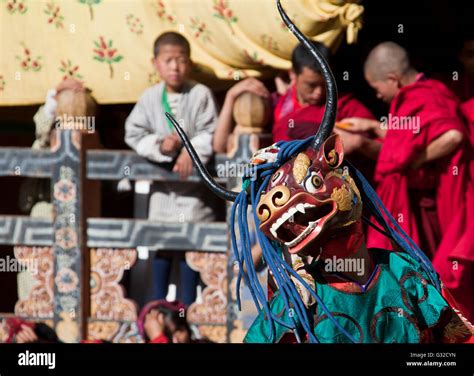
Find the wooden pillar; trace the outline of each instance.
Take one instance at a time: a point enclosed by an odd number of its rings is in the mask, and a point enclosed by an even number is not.
[[[141,247],[137,249],[138,253],[138,258],[134,266],[130,271],[130,283],[129,287],[130,295],[137,303],[139,307],[143,307],[147,302],[151,288],[152,280],[151,276],[152,272],[152,260],[150,260],[150,253],[147,247]],[[140,180],[135,182],[134,186],[135,190],[134,195],[134,219],[148,219],[148,215],[150,195],[150,188],[153,182],[151,181]],[[151,252],[151,258],[155,256],[155,252]]]
[[[55,160],[52,166],[52,176],[51,180],[53,208],[53,233],[54,279],[53,283],[54,299],[54,308],[53,325],[60,339],[65,342],[78,342],[86,338],[87,322],[89,316],[90,296],[90,259],[87,247],[86,230],[86,216],[95,213],[100,205],[100,191],[93,182],[86,182],[86,151],[91,135],[82,134],[78,131],[63,130],[55,133],[52,144],[52,150]]]
[[[232,169],[235,171],[244,171],[250,160],[254,152],[272,143],[272,136],[265,129],[270,113],[269,103],[262,98],[252,93],[247,92],[240,95],[237,99],[234,105],[233,114],[236,125],[233,133],[229,139],[228,145],[227,162],[243,167]],[[228,286],[227,290],[228,302],[227,325],[227,342],[240,342],[243,338],[245,331],[242,327],[242,315],[238,310],[235,292],[236,285],[235,284],[238,272],[229,238],[229,249],[227,271],[227,280]],[[228,188],[240,191],[242,184],[242,174],[228,175]],[[230,208],[233,203],[229,203],[227,213],[227,221],[230,222]],[[248,218],[254,218],[249,213]]]

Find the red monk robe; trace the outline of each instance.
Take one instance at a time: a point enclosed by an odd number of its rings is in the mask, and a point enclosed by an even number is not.
[[[315,105],[301,105],[297,99],[295,86],[293,84],[286,94],[279,98],[274,111],[274,124],[272,129],[273,139],[274,142],[304,139],[315,134],[322,120],[325,110],[325,104]],[[356,117],[371,119],[375,119],[371,112],[359,101],[352,94],[346,93],[339,96],[338,101],[338,107],[336,117],[336,122],[345,118]],[[375,165],[373,161],[360,153],[354,152],[349,159],[370,181],[373,175]]]
[[[472,286],[474,286],[474,265],[472,256],[473,252],[474,232],[474,195],[472,188],[466,195],[466,210],[462,214],[457,217],[457,223],[453,223],[450,227],[451,231],[441,245],[434,261],[434,266],[441,271],[444,265],[452,265],[455,260],[456,272],[449,274],[449,270],[440,273],[446,275],[447,283],[451,290],[455,290],[459,308],[469,316],[470,320],[474,322],[474,298],[472,290]],[[466,120],[467,128],[471,150],[468,159],[471,183],[471,189],[474,184],[474,161],[473,157],[474,141],[474,87],[470,85],[467,79],[458,81],[458,86],[456,92],[461,100],[461,110]],[[458,239],[457,246],[451,251],[451,239]],[[470,248],[471,249],[470,258],[464,250]],[[467,223],[469,231],[461,232]],[[466,288],[466,286],[471,286],[471,288]]]
[[[449,77],[442,75],[439,76],[439,79],[452,91],[457,95],[461,102],[461,110],[467,122],[468,128],[469,138],[472,146],[474,146],[474,84],[470,78],[464,74],[461,74],[458,80],[453,80],[451,74]]]
[[[455,95],[440,82],[419,75],[416,82],[403,87],[391,103],[388,128],[376,167],[375,176],[378,194],[389,211],[413,240],[432,258],[435,267],[441,278],[456,300],[461,310],[471,321],[474,317],[473,268],[474,262],[473,215],[468,211],[473,209],[474,190],[469,174],[469,164],[470,148],[466,129],[459,111],[459,103]],[[439,136],[451,129],[458,130],[465,135],[465,142],[451,155],[423,165],[415,170],[409,169],[418,154]],[[367,246],[391,249],[389,239],[369,227]],[[410,119],[414,129],[394,129],[401,119]],[[419,132],[416,132],[417,121],[419,121]]]
[[[325,110],[325,104],[317,105],[301,105],[297,99],[295,86],[293,84],[286,94],[279,98],[274,111],[274,124],[272,130],[273,138],[273,142],[303,139],[315,134],[322,120]],[[338,110],[336,118],[337,121],[345,118],[356,117],[374,119],[372,113],[359,101],[351,94],[342,94],[338,100]]]
[[[461,104],[461,110],[468,124],[468,129],[469,137],[471,145],[472,146],[474,147],[474,97],[466,101]]]

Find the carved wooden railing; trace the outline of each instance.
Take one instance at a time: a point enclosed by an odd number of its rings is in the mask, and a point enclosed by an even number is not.
[[[38,177],[51,179],[52,200],[54,215],[52,220],[21,216],[0,215],[0,244],[15,245],[15,254],[21,264],[33,260],[39,265],[34,284],[27,299],[17,301],[14,313],[0,315],[0,341],[5,339],[5,318],[13,314],[26,319],[45,322],[55,329],[61,339],[67,342],[78,342],[85,339],[103,339],[116,342],[141,342],[136,326],[137,308],[133,301],[125,297],[120,281],[125,270],[132,268],[137,259],[137,247],[144,247],[159,250],[189,250],[187,260],[191,267],[199,271],[205,286],[201,301],[193,304],[188,311],[188,320],[199,328],[202,335],[218,342],[239,340],[242,334],[233,296],[234,266],[228,255],[229,243],[227,222],[203,223],[167,223],[153,222],[143,219],[119,219],[88,217],[86,212],[92,198],[100,194],[88,185],[93,180],[117,180],[180,181],[177,175],[129,151],[105,150],[88,150],[84,135],[69,131],[57,132],[56,147],[50,151],[37,151],[27,148],[0,148],[0,176]],[[245,163],[261,143],[260,136],[249,134],[236,135],[231,158],[221,155],[216,157],[216,166]],[[217,180],[231,188],[238,184],[241,176],[225,174]],[[183,184],[200,181],[200,177],[193,174]]]

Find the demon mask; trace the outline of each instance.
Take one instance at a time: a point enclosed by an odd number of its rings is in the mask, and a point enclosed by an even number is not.
[[[360,220],[362,206],[359,192],[348,172],[347,168],[340,167],[343,161],[343,148],[339,136],[330,136],[317,151],[310,147],[305,152],[301,152],[281,166],[272,176],[264,192],[259,199],[257,209],[257,214],[260,221],[260,230],[268,237],[285,245],[290,253],[311,254],[311,250],[318,241],[330,238],[342,227],[348,226]]]

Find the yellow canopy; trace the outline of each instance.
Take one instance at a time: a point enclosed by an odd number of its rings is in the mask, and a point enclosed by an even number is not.
[[[191,43],[193,60],[196,64],[193,74],[194,78],[216,88],[225,80],[264,75],[273,69],[289,69],[291,52],[297,42],[281,21],[274,0],[156,0],[152,1],[116,0],[1,0],[0,5],[0,105],[25,105],[43,103],[47,90],[57,85],[63,77],[72,76],[84,81],[100,103],[114,103],[135,102],[146,87],[160,80],[151,65],[153,41],[161,32],[172,30],[184,34]],[[306,35],[335,49],[345,35],[349,43],[355,43],[364,8],[353,1],[335,0],[282,0],[282,4],[290,17]]]

